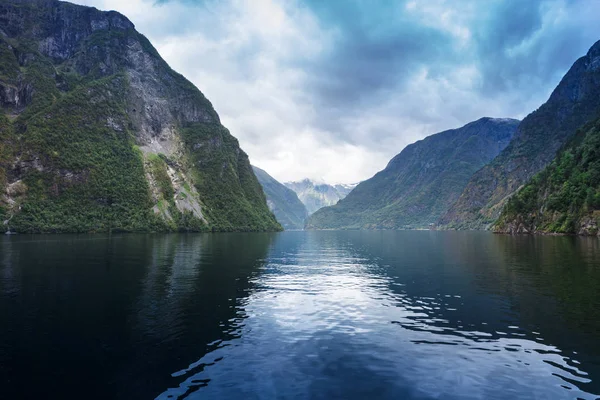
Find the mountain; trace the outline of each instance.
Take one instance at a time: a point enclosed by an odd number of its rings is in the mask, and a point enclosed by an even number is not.
[[[587,54],[576,61],[553,92],[547,102],[525,118],[519,126],[512,141],[502,153],[488,165],[474,175],[458,200],[448,212],[441,219],[439,223],[449,228],[468,229],[484,229],[496,220],[506,200],[526,182],[550,163],[558,151],[580,127],[594,119],[600,111],[600,41],[593,45]]]
[[[0,4],[0,217],[4,228],[20,232],[82,232],[116,230],[130,231],[219,230],[277,230],[282,229],[267,206],[265,196],[238,142],[221,123],[211,104],[194,85],[170,68],[146,38],[135,30],[133,25],[124,15],[52,0],[3,0]]]
[[[289,182],[284,183],[284,185],[294,191],[305,206],[308,211],[309,215],[322,208],[328,206],[335,204],[348,195],[355,185],[342,185],[344,184],[331,185],[324,183],[318,183],[308,179],[301,180],[303,181]]]
[[[507,146],[515,131],[519,121],[510,119],[483,118],[457,129],[450,130],[435,134],[408,146],[390,161],[386,168],[371,178],[361,183],[343,200],[334,206],[321,209],[309,218],[306,229],[394,229],[406,227],[426,227],[438,220],[458,198],[472,175],[496,156]]]
[[[336,184],[332,186],[336,189],[340,196],[340,200],[346,197],[352,190],[358,186],[358,182],[353,184]]]
[[[600,223],[600,117],[580,130],[576,134],[560,152],[553,162],[509,199],[494,227],[494,231],[501,233],[561,233],[587,235],[598,235]]]
[[[266,195],[269,208],[275,215],[280,224],[287,230],[294,229],[299,230],[304,228],[305,221],[308,216],[307,210],[294,191],[288,188],[273,178],[265,171],[255,166],[252,166],[254,172]]]

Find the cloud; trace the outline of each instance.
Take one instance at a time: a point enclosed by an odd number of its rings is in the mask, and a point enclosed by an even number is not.
[[[514,90],[537,93],[540,87],[548,87],[550,83],[555,83],[578,57],[582,56],[593,43],[600,38],[600,29],[585,14],[599,15],[600,3],[579,1],[575,2],[558,1],[525,2],[512,0],[498,3],[495,7],[491,7],[488,16],[476,26],[476,46],[481,70],[485,77],[482,88],[485,95]]]
[[[254,163],[282,181],[312,177],[334,182],[352,182],[369,178],[407,145],[430,134],[457,127],[484,116],[521,118],[544,102],[569,66],[600,37],[600,27],[595,19],[600,11],[600,2],[564,0],[513,1],[441,0],[416,1],[224,0],[178,0],[164,1],[142,0],[78,0],[79,3],[122,12],[148,37],[171,66],[196,84],[213,103],[223,122],[237,138]]]

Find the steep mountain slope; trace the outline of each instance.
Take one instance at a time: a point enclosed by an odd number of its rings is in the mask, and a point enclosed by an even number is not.
[[[295,182],[288,182],[284,183],[285,186],[293,190],[297,194],[299,198],[306,207],[308,211],[309,215],[322,208],[328,206],[335,204],[341,199],[347,196],[355,185],[331,185],[323,183],[318,183],[305,178],[304,180]]]
[[[522,185],[551,161],[560,147],[565,144],[578,128],[595,118],[600,110],[600,42],[597,42],[584,57],[577,60],[551,95],[547,102],[524,119],[508,147],[493,161],[473,176],[456,204],[441,218],[440,223],[450,228],[484,229],[497,218],[507,199]]]
[[[600,217],[600,118],[578,131],[576,135],[559,153],[553,162],[509,199],[494,227],[495,232],[508,233],[562,233],[588,235],[599,235]]]
[[[307,229],[327,229],[332,228],[355,229],[391,229],[407,227],[425,227],[434,222],[457,200],[472,174],[496,156],[505,148],[511,139],[519,121],[511,119],[482,118],[463,127],[438,133],[408,146],[390,161],[386,168],[370,179],[361,183],[343,200],[334,206],[321,209],[308,219]]]
[[[237,141],[222,125],[210,102],[190,82],[170,68],[144,36],[135,31],[133,24],[121,14],[50,0],[4,0],[0,5],[0,214],[3,228],[24,232],[73,232],[102,231],[110,228],[122,230],[266,230],[281,229],[266,204],[265,196],[250,166],[247,155],[240,149]]]
[[[265,171],[255,166],[252,166],[253,170],[267,197],[267,203],[270,209],[275,215],[278,221],[286,230],[295,229],[303,229],[308,213],[306,208],[294,191],[288,188],[273,178]]]
[[[341,199],[345,198],[352,190],[358,186],[358,182],[353,184],[337,184],[333,185],[333,186],[339,194],[340,198]]]

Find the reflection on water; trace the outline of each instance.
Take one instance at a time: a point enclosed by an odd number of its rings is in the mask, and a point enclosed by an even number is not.
[[[561,399],[596,399],[600,393],[600,242],[596,239],[561,237],[513,237],[471,232],[287,232],[279,234],[155,235],[41,237],[19,237],[0,239],[0,382],[9,397],[41,396],[104,398],[250,398]]]
[[[170,376],[174,366],[187,365],[212,348],[211,342],[231,335],[228,321],[236,316],[235,303],[248,294],[251,277],[259,268],[273,238],[271,234],[233,235],[128,235],[108,237],[96,236],[23,236],[0,239],[0,383],[0,398],[47,398],[49,393],[55,398],[153,398],[165,388],[179,383]]]

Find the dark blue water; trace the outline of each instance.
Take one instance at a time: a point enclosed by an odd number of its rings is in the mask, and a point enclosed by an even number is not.
[[[105,236],[20,236],[0,238],[0,398],[201,399],[596,399],[600,394],[600,240],[566,237],[508,237],[486,233],[410,231],[406,232],[290,232],[275,234],[139,235]]]

